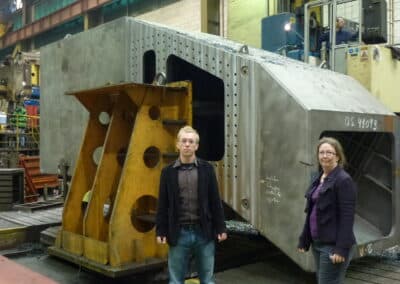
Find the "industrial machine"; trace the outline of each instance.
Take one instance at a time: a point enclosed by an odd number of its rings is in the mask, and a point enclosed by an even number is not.
[[[262,19],[262,49],[277,53],[297,60],[304,60],[304,9],[296,9],[297,13],[286,12],[266,17]],[[319,57],[321,47],[318,41],[322,33],[322,28],[317,19],[315,10],[310,17],[310,28],[309,51],[311,56]]]
[[[160,169],[178,157],[175,151],[175,138],[180,126],[191,123],[191,86],[189,82],[159,86],[132,84],[124,84],[78,92],[74,94],[90,113],[90,117],[72,181],[71,187],[63,213],[62,228],[56,241],[57,245],[50,249],[51,253],[66,258],[73,259],[97,271],[113,277],[138,272],[163,265],[166,253],[166,247],[155,245],[154,217],[156,209]],[[87,192],[90,192],[88,206],[81,209],[82,201]]]
[[[385,43],[387,40],[386,14],[387,12],[385,0],[376,1],[366,0],[361,1],[349,0],[315,0],[313,1],[285,1],[290,3],[281,8],[280,13],[262,19],[262,48],[269,51],[275,52],[294,59],[300,60],[324,67],[343,73],[347,73],[346,64],[346,54],[348,45],[337,42],[335,29],[337,16],[344,17],[338,11],[340,6],[342,13],[347,9],[351,9],[352,18],[356,15],[356,21],[350,19],[346,19],[346,25],[343,29],[354,35],[351,45],[360,45],[360,42],[370,44]],[[325,42],[326,46],[322,43],[322,34],[327,34],[329,39]]]
[[[18,154],[33,155],[38,155],[39,121],[39,98],[40,94],[39,83],[39,52],[35,51],[29,52],[21,52],[21,48],[18,44],[11,53],[1,62],[0,69],[0,167],[16,167],[18,164]]]
[[[201,139],[198,156],[214,163],[223,201],[245,219],[303,269],[310,271],[314,269],[311,255],[296,253],[297,240],[304,218],[304,194],[311,178],[318,170],[315,148],[321,136],[334,136],[343,143],[349,163],[349,171],[357,183],[358,195],[355,230],[358,243],[357,257],[380,252],[398,243],[400,219],[399,178],[398,174],[400,127],[398,117],[384,106],[353,78],[322,69],[266,51],[252,48],[213,35],[194,34],[128,18],[122,18],[41,48],[41,74],[44,79],[41,83],[41,168],[46,172],[55,172],[61,159],[75,170],[71,187],[65,204],[62,227],[57,244],[50,252],[71,261],[112,276],[123,273],[133,267],[144,267],[162,263],[166,254],[154,239],[154,225],[150,221],[156,207],[159,174],[168,159],[174,160],[174,140],[178,122],[191,124],[199,131]],[[92,195],[85,213],[81,211],[80,201],[89,189]],[[190,80],[191,84],[173,83]],[[157,82],[161,86],[148,85]]]
[[[400,74],[400,69],[398,65],[398,56],[393,55],[399,48],[399,44],[387,45],[387,1],[381,0],[377,1],[365,0],[356,2],[352,0],[306,1],[298,1],[281,1],[287,5],[278,5],[278,14],[262,19],[262,48],[291,58],[307,62],[312,65],[330,69],[350,76],[356,79],[393,112],[400,113],[400,105],[397,96],[398,85],[393,84]],[[338,42],[334,39],[336,36],[334,19],[338,16],[346,18],[344,32],[352,35],[351,39],[345,44]],[[326,43],[322,41],[330,38]]]

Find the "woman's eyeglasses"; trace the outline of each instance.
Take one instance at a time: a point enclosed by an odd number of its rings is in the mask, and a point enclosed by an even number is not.
[[[333,156],[337,154],[335,152],[327,151],[319,151],[318,155],[319,154],[321,156]]]

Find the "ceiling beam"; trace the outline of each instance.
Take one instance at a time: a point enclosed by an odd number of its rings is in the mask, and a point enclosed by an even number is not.
[[[53,13],[33,22],[22,27],[22,28],[12,32],[9,32],[3,36],[0,40],[0,49],[2,49],[17,43],[18,42],[28,39],[53,28],[61,24],[69,21],[76,17],[81,15],[85,13],[90,10],[100,7],[105,4],[113,0],[79,0]]]

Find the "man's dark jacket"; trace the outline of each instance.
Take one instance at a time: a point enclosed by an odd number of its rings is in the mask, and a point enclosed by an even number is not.
[[[198,166],[198,195],[200,223],[204,236],[209,240],[215,239],[217,235],[226,232],[224,214],[221,200],[219,195],[217,181],[213,167],[207,162],[197,158]],[[180,227],[178,220],[180,206],[179,199],[178,168],[174,168],[172,163],[164,168],[161,173],[159,193],[158,206],[156,220],[156,236],[166,236],[169,245],[173,246],[177,244]]]
[[[336,45],[346,44],[347,43],[353,41],[358,41],[358,33],[353,33],[349,31],[344,29],[339,29],[341,30],[336,31]],[[326,42],[326,46],[327,50],[331,50],[330,41],[330,34],[329,30],[323,33],[322,33],[318,40],[317,51],[318,49],[319,52],[322,47],[322,42]]]
[[[331,244],[335,247],[333,252],[347,258],[351,247],[356,243],[353,228],[355,214],[356,194],[356,188],[354,182],[347,172],[343,170],[340,166],[337,166],[325,179],[320,191],[319,198],[315,206],[317,206],[317,225],[319,241],[327,244]],[[318,185],[321,173],[312,183],[306,195],[307,203],[305,211],[307,215],[302,234],[300,235],[298,247],[308,250],[312,241],[310,230],[309,218],[311,213],[311,196],[314,189]]]

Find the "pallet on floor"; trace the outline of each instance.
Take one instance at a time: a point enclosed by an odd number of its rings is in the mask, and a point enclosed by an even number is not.
[[[62,207],[57,207],[44,210],[31,212],[19,211],[12,211],[0,212],[0,250],[5,249],[12,248],[24,242],[39,242],[40,238],[40,232],[49,227],[61,225]]]

